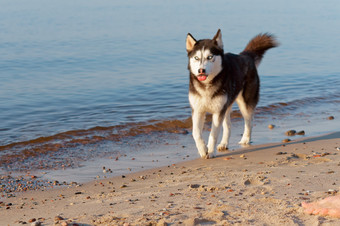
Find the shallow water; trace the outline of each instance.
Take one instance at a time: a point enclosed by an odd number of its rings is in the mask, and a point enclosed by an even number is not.
[[[103,143],[115,142],[114,147],[103,152],[114,152],[121,149],[124,142],[133,142],[131,137],[146,135],[157,138],[159,132],[169,132],[179,134],[190,132],[190,110],[187,98],[188,79],[185,38],[188,31],[198,39],[212,37],[219,27],[222,31],[225,51],[239,53],[252,37],[261,32],[271,32],[277,36],[281,46],[268,51],[259,68],[261,80],[261,98],[257,111],[257,128],[265,128],[267,124],[274,122],[284,128],[311,121],[307,135],[337,130],[340,126],[338,119],[330,123],[325,119],[330,115],[339,117],[340,91],[340,68],[338,62],[340,58],[339,32],[340,18],[340,4],[335,0],[318,2],[302,1],[222,1],[167,1],[163,2],[155,1],[65,1],[49,2],[36,0],[7,2],[0,7],[0,27],[2,31],[0,38],[0,144],[2,167],[8,167],[11,163],[39,153],[45,158],[47,153],[51,156],[65,154],[62,158],[68,157],[73,148],[88,150]],[[254,137],[254,143],[281,140],[279,134],[262,129],[264,137]],[[242,133],[242,125],[235,116],[236,134]],[[84,161],[102,154],[96,153],[78,157]],[[134,153],[135,148],[124,148],[124,153]],[[192,157],[197,151],[191,149]],[[238,138],[232,138],[235,144]]]

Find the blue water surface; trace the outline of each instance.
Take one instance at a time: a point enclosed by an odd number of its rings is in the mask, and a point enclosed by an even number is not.
[[[16,0],[0,2],[0,146],[72,130],[87,129],[97,126],[110,126],[133,122],[143,122],[153,119],[186,118],[191,114],[187,98],[188,81],[187,60],[185,46],[185,39],[188,31],[198,39],[213,37],[219,27],[221,29],[226,52],[240,53],[251,38],[261,32],[270,32],[276,35],[281,44],[279,48],[268,51],[259,69],[262,82],[260,107],[279,103],[300,102],[302,111],[312,104],[317,103],[308,113],[317,114],[327,108],[330,113],[339,111],[340,60],[340,4],[338,0],[315,1],[271,1],[267,0],[251,1],[222,0],[204,1],[165,1],[147,0],[115,1],[107,0],[99,1],[79,0],[71,1]]]

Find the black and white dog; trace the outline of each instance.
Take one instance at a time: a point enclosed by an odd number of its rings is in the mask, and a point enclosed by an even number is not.
[[[254,111],[259,99],[259,91],[260,83],[257,68],[266,50],[278,46],[278,44],[273,36],[267,33],[258,35],[251,40],[243,51],[239,55],[230,53],[224,54],[222,37],[219,29],[213,39],[205,39],[196,41],[194,37],[189,33],[186,40],[186,47],[189,59],[188,68],[190,72],[189,100],[192,110],[193,136],[199,153],[202,158],[211,158],[215,156],[215,148],[217,140],[222,124],[223,124],[223,134],[221,142],[217,148],[220,151],[227,149],[230,135],[230,128],[231,124],[230,117],[233,102],[236,100],[245,122],[245,126],[243,136],[239,143],[242,144],[249,144],[251,139],[252,121]],[[202,137],[202,133],[206,112],[212,113],[212,124],[207,147]]]

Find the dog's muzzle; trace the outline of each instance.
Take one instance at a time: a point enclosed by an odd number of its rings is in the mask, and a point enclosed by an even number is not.
[[[197,77],[199,81],[205,81],[207,77],[206,72],[206,70],[201,68],[199,69],[198,70],[199,75]]]

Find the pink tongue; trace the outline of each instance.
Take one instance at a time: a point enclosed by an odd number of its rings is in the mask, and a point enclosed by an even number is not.
[[[201,76],[198,76],[198,80],[201,81],[202,81],[206,80],[207,76],[203,75],[199,75]]]

